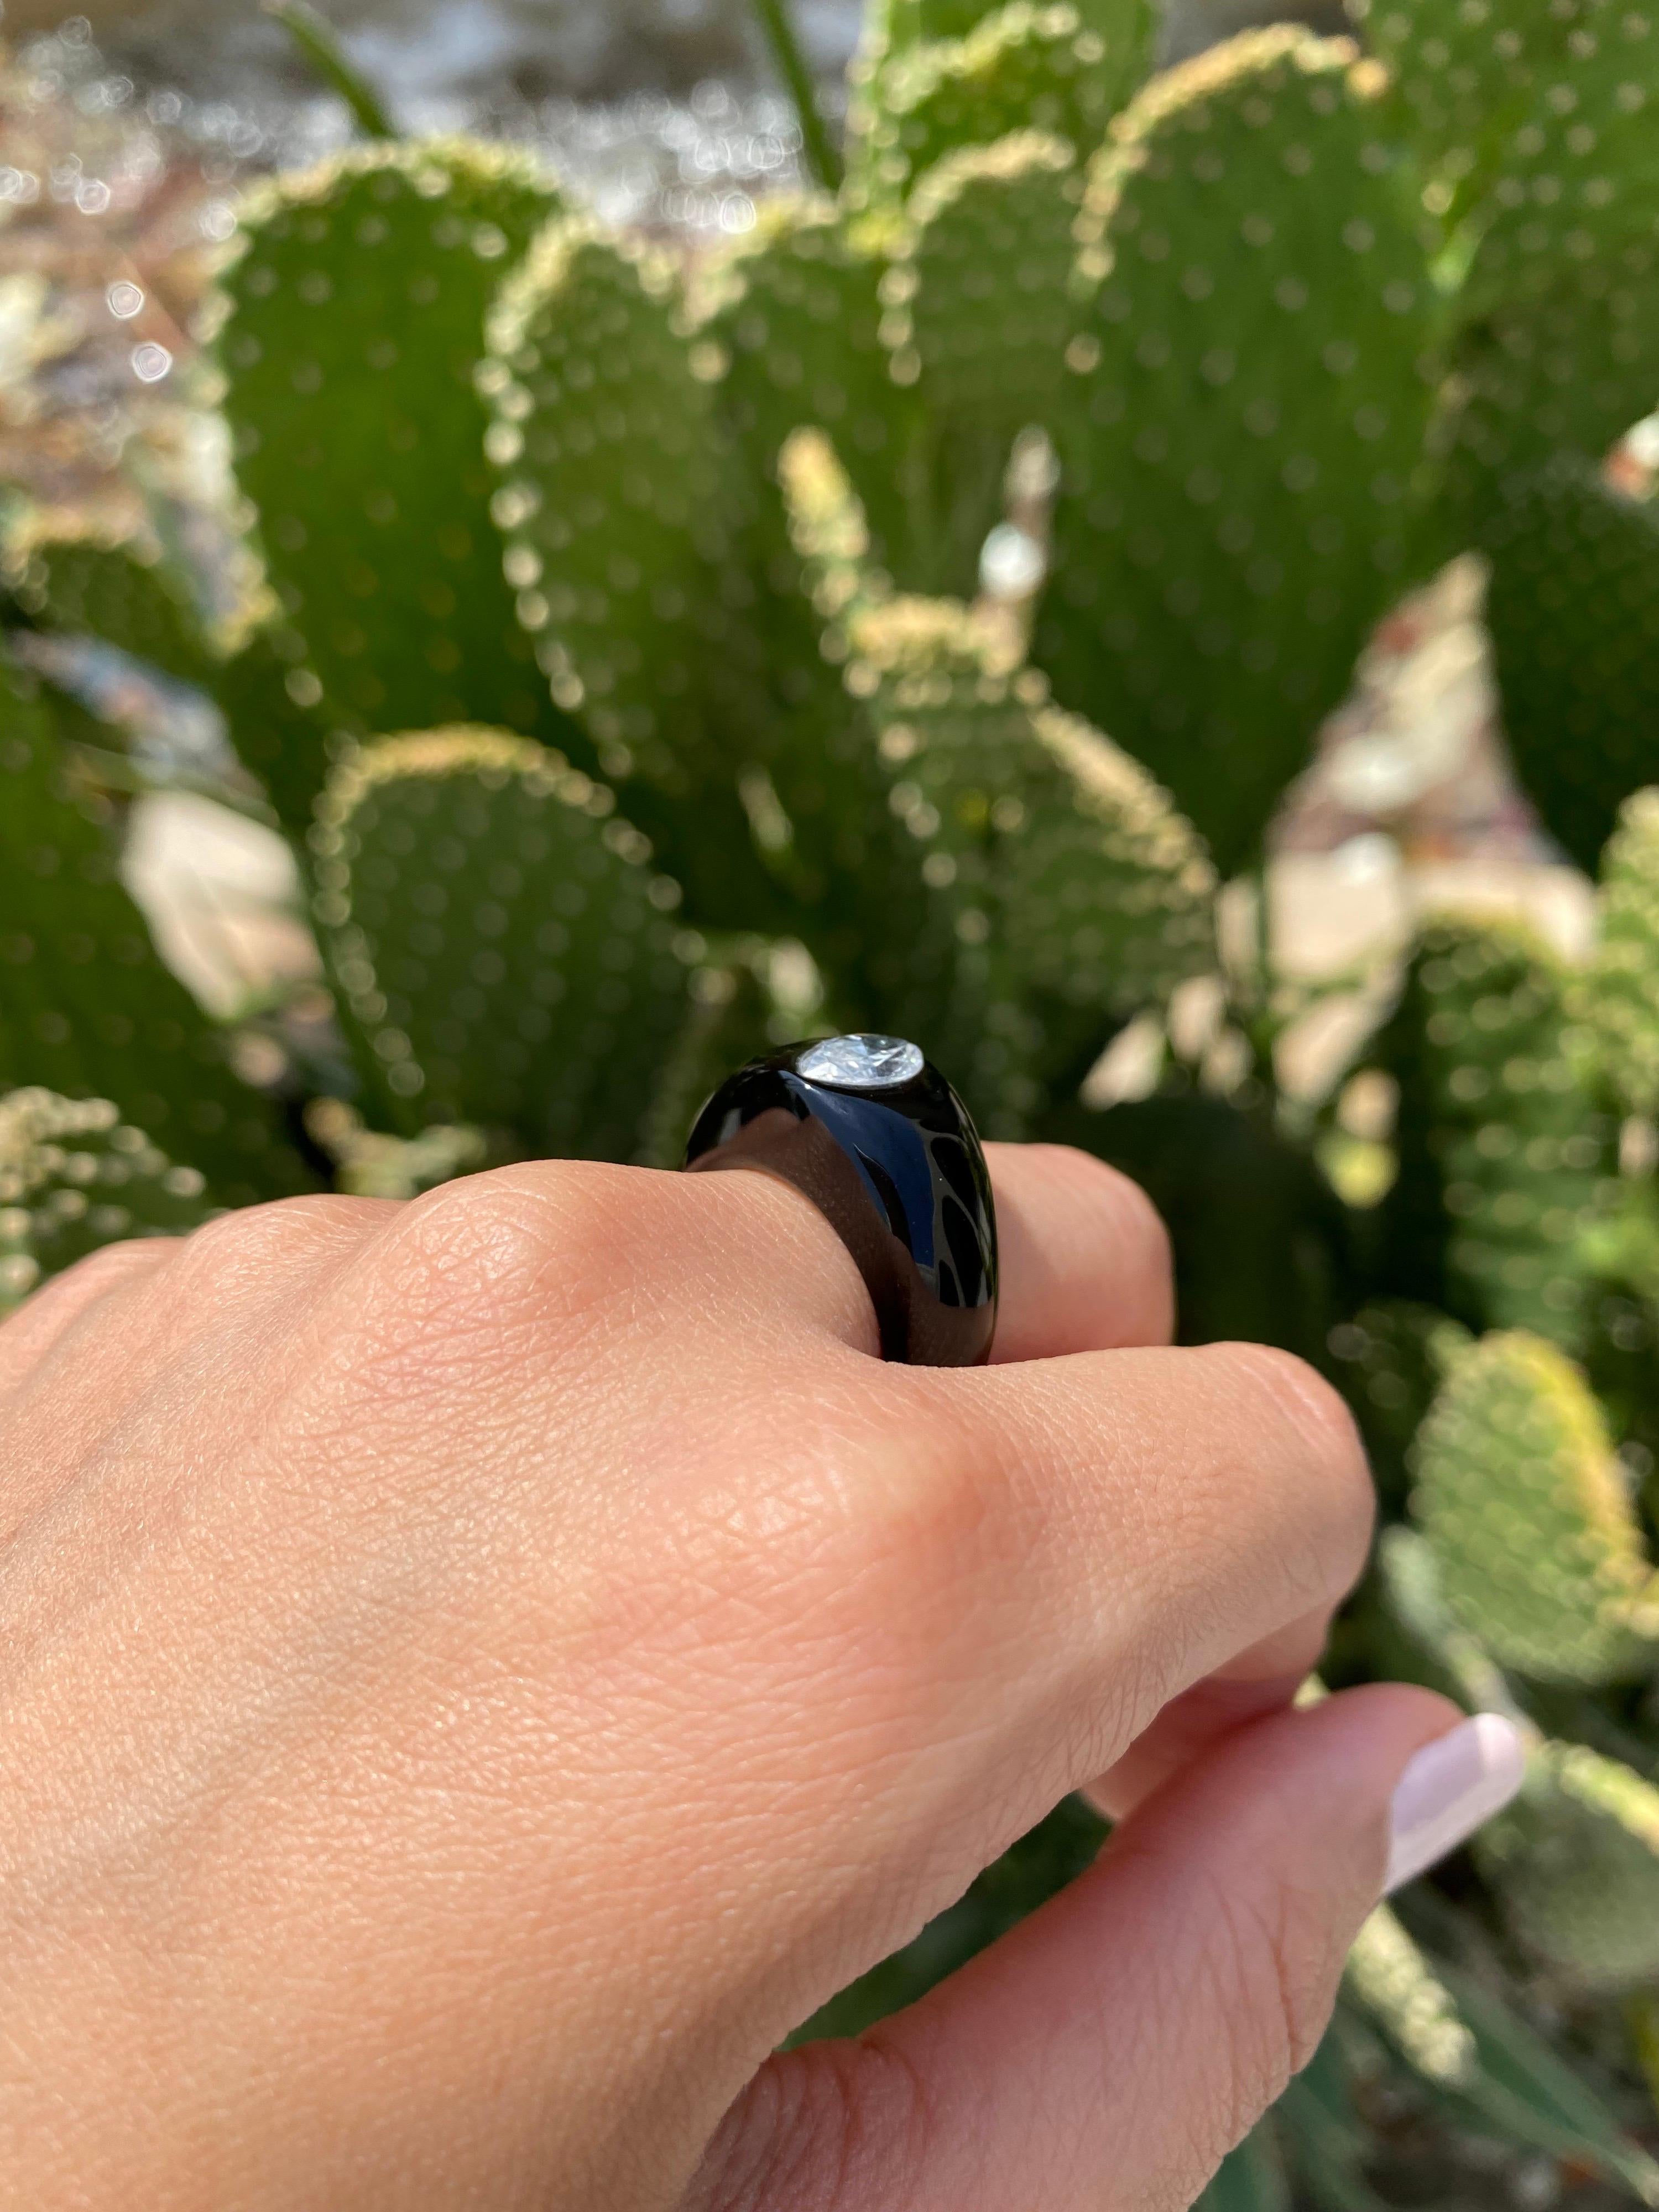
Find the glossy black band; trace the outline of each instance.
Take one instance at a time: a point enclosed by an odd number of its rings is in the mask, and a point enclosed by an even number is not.
[[[684,1164],[688,1170],[749,1168],[773,1172],[798,1187],[827,1216],[860,1268],[875,1309],[884,1359],[945,1367],[980,1364],[989,1356],[996,1316],[998,1274],[994,1206],[982,1152],[968,1112],[944,1076],[902,1041],[848,1039],[850,1048],[872,1043],[896,1045],[917,1066],[901,1081],[814,1080],[799,1064],[820,1065],[826,1057],[823,1041],[806,1041],[750,1062],[726,1080],[705,1105],[691,1132]]]

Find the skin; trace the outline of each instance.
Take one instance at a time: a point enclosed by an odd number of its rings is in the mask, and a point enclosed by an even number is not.
[[[1288,1709],[1367,1547],[1371,1489],[1347,1414],[1310,1370],[1261,1346],[1168,1349],[1172,1299],[1164,1232],[1133,1187],[1076,1153],[993,1147],[1006,1272],[997,1364],[957,1373],[882,1365],[858,1274],[812,1206],[770,1177],[532,1164],[454,1183],[410,1204],[307,1199],[229,1217],[183,1242],[113,1248],[49,1285],[0,1330],[0,2201],[52,2212],[573,2208],[574,2212],[1180,2212],[1319,2038],[1347,1943],[1379,1893],[1390,1793],[1410,1754],[1459,1717],[1426,1692],[1384,1686]],[[822,2000],[915,1931],[1067,1790],[1089,1784],[1121,1822],[1095,1869],[927,2000],[860,2040],[768,2055]]]

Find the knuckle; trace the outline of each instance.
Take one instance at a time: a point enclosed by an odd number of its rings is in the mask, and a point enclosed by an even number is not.
[[[282,1200],[221,1214],[191,1233],[176,1248],[173,1265],[185,1287],[199,1283],[221,1296],[243,1286],[252,1288],[265,1285],[272,1274],[307,1261],[319,1251],[356,1234],[364,1201],[323,1195],[309,1195]]]
[[[175,1238],[135,1237],[103,1246],[84,1255],[45,1283],[35,1295],[35,1304],[42,1309],[49,1297],[58,1304],[86,1302],[152,1267],[178,1248]]]
[[[475,1311],[501,1316],[526,1304],[572,1315],[635,1283],[647,1255],[660,1251],[663,1240],[662,1206],[652,1190],[658,1179],[627,1169],[586,1162],[557,1162],[494,1170],[443,1185],[402,1207],[377,1243],[378,1267],[410,1322],[452,1324]]]
[[[1205,1347],[1206,1356],[1226,1367],[1232,1387],[1247,1402],[1253,1400],[1275,1429],[1280,1443],[1280,1461],[1296,1483],[1310,1514],[1308,1526],[1331,1571],[1345,1580],[1359,1572],[1369,1546],[1375,1501],[1365,1453],[1354,1419],[1339,1393],[1305,1361],[1278,1347],[1250,1343],[1231,1343]]]

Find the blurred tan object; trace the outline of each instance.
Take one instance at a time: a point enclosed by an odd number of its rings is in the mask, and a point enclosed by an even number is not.
[[[1413,862],[1478,853],[1519,860],[1545,858],[1547,846],[1510,771],[1502,744],[1498,696],[1483,615],[1486,568],[1479,556],[1467,553],[1450,562],[1430,584],[1407,597],[1379,626],[1357,667],[1352,691],[1323,728],[1314,763],[1291,793],[1275,839],[1285,851],[1332,851],[1370,830],[1384,830]]]
[[[194,793],[167,793],[145,796],[133,808],[122,866],[127,886],[147,916],[166,962],[210,1012],[228,1017],[320,975],[315,942],[304,920],[292,853],[276,832]]]

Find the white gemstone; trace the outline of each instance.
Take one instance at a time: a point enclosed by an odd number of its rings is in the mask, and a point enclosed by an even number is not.
[[[924,1066],[924,1056],[919,1047],[906,1040],[881,1035],[855,1034],[823,1039],[811,1045],[797,1060],[798,1072],[808,1079],[840,1088],[868,1089],[896,1086],[912,1080]]]

